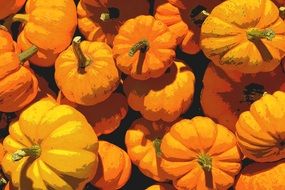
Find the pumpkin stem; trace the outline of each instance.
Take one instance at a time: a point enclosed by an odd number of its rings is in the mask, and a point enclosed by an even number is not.
[[[279,10],[279,14],[282,19],[285,20],[285,7],[280,7]]]
[[[253,83],[248,84],[250,85],[245,86],[244,90],[243,91],[243,96],[241,101],[239,102],[243,103],[243,102],[251,104],[262,97],[264,94],[265,90],[263,86],[259,84]]]
[[[18,161],[22,159],[24,157],[28,157],[26,156],[32,157],[36,157],[36,158],[40,156],[41,152],[41,149],[39,145],[34,145],[29,148],[24,148],[20,150],[18,150],[14,153],[12,155],[12,160],[14,161]]]
[[[198,159],[198,163],[202,166],[203,170],[210,171],[211,171],[212,167],[212,158],[208,155],[204,153],[203,153],[199,155]]]
[[[80,48],[81,40],[81,36],[77,36],[75,37],[74,38],[72,44],[73,50],[78,61],[78,70],[80,71],[84,71],[85,68],[91,63],[91,59],[87,58],[82,51],[81,46]]]
[[[24,63],[35,54],[38,50],[38,48],[34,45],[32,45],[32,46],[18,55],[19,57],[19,59],[22,65]]]
[[[142,39],[144,40],[141,40],[135,44],[133,45],[129,51],[128,55],[131,57],[133,57],[135,53],[139,50],[144,53],[149,49],[149,43],[146,39]]]
[[[155,149],[157,156],[159,156],[160,158],[161,154],[161,148],[160,150],[161,143],[161,139],[157,138],[154,140],[153,141],[153,145]]]
[[[0,186],[2,186],[6,184],[7,184],[7,183],[6,179],[2,177],[1,179],[0,177]]]
[[[29,15],[27,14],[17,14],[10,16],[5,20],[3,25],[10,31],[11,29],[12,24],[15,22],[21,22],[23,23],[28,22],[29,18]]]
[[[200,5],[199,5],[193,9],[190,14],[190,16],[192,20],[193,23],[197,25],[202,25],[202,24],[205,20],[205,19],[211,14],[206,11],[206,7],[204,7]]]
[[[272,40],[275,36],[276,35],[274,31],[273,30],[268,28],[266,29],[250,28],[247,32],[247,36],[248,40],[255,40],[264,38],[270,41],[272,41]]]
[[[107,13],[103,13],[100,15],[100,19],[105,22],[106,21],[111,20],[109,19],[114,19],[119,18],[120,14],[120,10],[118,8],[111,7],[107,9],[109,10],[108,11]]]

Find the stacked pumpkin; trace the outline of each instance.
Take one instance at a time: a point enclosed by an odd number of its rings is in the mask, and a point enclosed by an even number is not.
[[[125,0],[121,1],[109,0],[34,0],[5,2],[0,0],[0,18],[4,26],[0,27],[0,127],[1,140],[0,149],[1,168],[0,185],[10,190],[45,189],[66,189],[82,190],[90,187],[109,190],[130,188],[127,184],[137,175],[131,168],[139,168],[138,182],[143,176],[151,182],[138,189],[211,189],[222,190],[231,188],[240,189],[283,189],[285,185],[273,176],[283,176],[285,139],[282,124],[285,120],[285,91],[284,68],[280,61],[285,57],[285,41],[284,2],[267,0],[215,0],[211,1],[201,0],[194,1],[184,0]],[[194,56],[202,56],[210,60],[202,80],[196,70],[198,62]],[[192,112],[199,99],[200,90],[196,87],[203,82],[200,101],[205,116]],[[246,166],[248,159],[253,163]]]

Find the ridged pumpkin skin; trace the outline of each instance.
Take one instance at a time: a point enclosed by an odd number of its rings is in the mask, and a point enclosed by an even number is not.
[[[252,73],[273,71],[279,64],[285,53],[285,22],[280,18],[278,9],[274,3],[270,0],[250,0],[246,1],[234,0],[228,0],[215,7],[213,10],[204,22],[201,31],[201,47],[207,57],[212,60],[214,64],[227,70],[238,70],[245,73]]]
[[[99,141],[99,163],[97,173],[95,177],[91,182],[91,184],[100,189],[105,190],[113,190],[120,189],[126,184],[130,177],[131,173],[131,163],[130,159],[128,155],[124,150],[117,146],[106,141]]]
[[[0,20],[3,19],[12,14],[14,14],[19,11],[26,1],[27,0],[0,0]]]
[[[34,45],[38,47],[40,51],[30,59],[33,64],[44,67],[48,67],[53,65],[58,55],[70,45],[73,36],[77,25],[76,7],[73,0],[58,0],[54,1],[38,0],[28,0],[25,8],[26,12],[25,15],[21,15],[20,17],[26,19],[25,24],[23,30],[19,35],[17,41],[22,50],[24,50]]]
[[[20,51],[16,44],[13,40],[11,36],[4,28],[0,27],[0,112],[14,112],[20,110],[24,107],[31,103],[36,96],[38,92],[38,82],[32,70],[28,67],[29,63],[25,60],[22,64],[19,57]]]
[[[121,1],[113,0],[81,0],[77,6],[78,20],[78,25],[81,33],[90,41],[99,41],[106,42],[108,45],[113,46],[113,42],[114,38],[117,34],[120,27],[126,20],[133,18],[139,15],[147,15],[149,8],[148,0],[135,0],[137,1],[129,0],[119,0]],[[117,8],[119,11],[119,17],[115,18],[104,21],[100,19],[101,14],[108,13],[108,8]]]
[[[129,106],[133,109],[140,112],[143,116],[145,118],[151,121],[155,121],[162,120],[167,122],[171,122],[178,118],[182,114],[188,109],[192,102],[194,91],[195,77],[191,70],[188,66],[181,62],[175,61],[173,65],[170,68],[169,72],[166,72],[162,77],[154,79],[150,79],[145,81],[135,80],[129,77],[124,81],[123,86],[124,91],[127,97]]]
[[[3,143],[6,153],[2,162],[2,168],[5,174],[16,189],[22,190],[27,189],[39,189],[44,190],[51,189],[74,190],[83,190],[84,187],[95,175],[98,163],[97,155],[98,147],[97,137],[92,128],[88,123],[84,116],[73,108],[66,105],[58,105],[52,98],[46,98],[37,102],[22,112],[18,121],[11,124],[9,128],[9,135],[5,138]],[[36,154],[37,148],[26,157],[21,157],[18,152],[26,148],[32,151],[32,147],[38,145],[41,151]],[[16,162],[12,160],[20,157]]]
[[[253,103],[250,107],[249,111],[246,111],[241,114],[236,124],[236,131],[237,141],[241,150],[245,156],[255,161],[260,162],[271,162],[279,160],[285,157],[285,152],[284,148],[285,144],[284,128],[285,114],[285,93],[281,91],[277,91],[272,94],[264,93],[263,97]]]
[[[163,182],[168,180],[167,174],[161,170],[160,166],[161,160],[160,153],[161,155],[160,148],[160,144],[161,140],[164,135],[170,128],[171,124],[162,121],[152,122],[142,118],[133,121],[132,125],[127,131],[125,137],[125,142],[129,156],[132,161],[139,169],[144,175],[149,177],[157,181]]]
[[[281,161],[269,163],[254,163],[247,166],[241,171],[241,173],[237,179],[235,186],[235,190],[270,190],[285,189],[284,179],[285,177],[285,164],[284,160],[281,160]]]
[[[161,168],[170,175],[173,182],[174,187],[180,190],[204,190],[209,189],[222,190],[226,190],[233,185],[235,176],[238,174],[241,167],[241,155],[237,146],[234,134],[229,131],[228,129],[221,125],[214,123],[210,118],[198,116],[190,120],[186,119],[180,121],[173,125],[168,133],[163,137],[161,145],[162,159]]]
[[[117,66],[121,71],[130,76],[138,80],[146,80],[150,78],[156,78],[162,75],[173,63],[175,57],[175,53],[174,49],[176,46],[176,42],[174,37],[165,24],[151,16],[142,15],[128,20],[121,26],[121,27],[117,36],[115,37],[113,49],[114,57],[116,60]]]
[[[78,104],[88,106],[94,105],[104,101],[109,97],[119,84],[119,72],[114,62],[111,48],[106,44],[102,42],[96,42],[82,41],[79,45],[83,54],[86,58],[90,60],[87,64],[85,62],[84,69],[80,68],[81,61],[78,59],[74,45],[69,46],[69,48],[60,54],[56,61],[55,66],[55,79],[57,84],[59,88],[67,99]]]
[[[281,90],[285,91],[285,83],[284,79],[285,75],[280,64],[274,71],[268,73],[246,74],[236,71],[225,71],[211,63],[207,67],[203,80],[203,88],[201,94],[201,103],[203,111],[205,115],[213,119],[219,123],[223,125],[235,133],[235,125],[237,121],[240,114],[245,111],[249,109],[250,105],[261,97],[265,91],[271,93],[277,90]]]
[[[151,186],[146,189],[147,190],[175,190],[174,187],[169,184],[165,184],[161,183],[162,184],[156,184]]]

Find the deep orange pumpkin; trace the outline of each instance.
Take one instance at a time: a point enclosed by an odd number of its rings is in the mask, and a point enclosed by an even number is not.
[[[0,0],[0,20],[3,19],[12,14],[14,14],[19,11],[26,1],[27,0]]]
[[[147,190],[175,190],[175,189],[172,185],[168,184],[164,183],[166,184],[161,183],[160,184],[156,184],[151,186],[146,189]]]

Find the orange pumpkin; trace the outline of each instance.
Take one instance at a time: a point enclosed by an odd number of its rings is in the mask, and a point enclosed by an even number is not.
[[[246,111],[241,114],[236,124],[236,131],[237,141],[242,152],[245,156],[255,161],[260,162],[270,162],[277,161],[281,159],[285,158],[285,139],[284,132],[285,110],[285,92],[277,91],[272,94],[266,93],[258,100],[253,103],[250,107],[249,111]]]
[[[189,190],[200,189],[209,189],[226,190],[234,184],[234,177],[238,174],[241,167],[241,156],[233,133],[223,126],[215,123],[210,118],[198,116],[190,120],[186,119],[180,121],[173,125],[168,133],[166,133],[162,140],[161,145],[162,158],[161,167],[166,173],[170,175],[173,182],[174,187],[178,189],[185,189]]]
[[[237,179],[235,186],[235,190],[268,190],[278,190],[285,189],[284,179],[285,177],[285,164],[284,160],[282,160],[278,162],[268,163],[254,163],[247,166],[241,171],[241,173]]]
[[[133,18],[139,15],[144,15],[148,14],[149,7],[148,0],[135,0],[137,1],[129,0],[119,0],[121,1],[113,0],[81,0],[78,5],[77,9],[78,17],[78,25],[81,33],[90,41],[100,41],[108,43],[112,47],[114,38],[117,34],[120,27],[127,19]]]
[[[176,44],[173,34],[170,32],[165,24],[151,16],[142,15],[135,18],[130,19],[124,23],[121,27],[117,36],[115,37],[113,50],[114,56],[118,67],[121,71],[134,78],[140,80],[146,80],[150,78],[156,78],[162,75],[172,64],[175,57],[175,53],[174,49]]]
[[[27,0],[0,0],[0,20],[3,19],[12,14],[14,14],[19,11],[26,1]]]
[[[195,76],[194,75],[189,67],[183,63],[179,61],[175,61],[175,63],[170,67],[169,71],[165,73],[162,77],[154,79],[144,80],[146,81],[135,80],[129,77],[124,81],[123,85],[124,91],[127,97],[129,106],[133,109],[140,112],[143,116],[145,118],[152,121],[162,120],[164,121],[171,122],[178,118],[182,114],[189,108],[192,102],[194,91]]]
[[[91,182],[91,184],[100,189],[105,190],[113,190],[120,189],[126,184],[130,177],[131,171],[131,162],[129,157],[126,152],[117,146],[106,141],[99,141],[99,152],[98,150],[99,158],[99,162],[97,172],[95,177]]]
[[[206,19],[203,24],[201,30],[201,47],[207,57],[212,60],[214,64],[227,70],[238,70],[245,73],[252,73],[273,71],[279,64],[281,60],[285,55],[285,22],[280,18],[278,9],[274,3],[270,0],[249,0],[245,1],[235,0],[227,0],[214,8],[210,15]]]
[[[13,40],[11,36],[4,27],[0,27],[0,80],[0,112],[13,112],[17,111],[21,109],[30,103],[36,97],[38,90],[38,82],[32,70],[28,66],[29,63],[27,61],[31,56],[37,52],[37,47],[33,46],[21,53]]]
[[[224,1],[225,0],[202,0],[196,1],[190,0],[169,0],[170,3],[160,4],[156,9],[155,18],[162,21],[164,23],[169,27],[170,31],[174,34],[178,44],[179,44],[182,51],[190,54],[194,54],[198,53],[201,49],[199,43],[200,45],[200,29],[201,31],[200,25],[205,19],[208,15],[207,11],[211,11],[215,6]]]
[[[24,14],[17,14],[7,19],[5,24],[9,29],[12,22],[18,21],[23,23],[24,25],[23,31],[20,33],[17,40],[20,47],[23,50],[27,49],[33,45],[37,46],[39,50],[34,56],[30,59],[32,63],[39,66],[48,67],[53,65],[58,55],[69,46],[76,28],[77,24],[76,8],[75,4],[73,0],[58,0],[54,1],[38,0],[28,0],[25,7],[26,13]]]
[[[166,184],[160,183],[162,184],[156,184],[151,186],[146,189],[147,190],[175,190],[174,187],[169,184],[164,183]]]
[[[208,66],[204,75],[203,84],[203,88],[201,94],[201,104],[205,115],[214,119],[219,123],[223,125],[229,129],[234,132],[236,123],[240,114],[244,111],[248,110],[251,104],[262,96],[265,91],[271,93],[277,90],[285,90],[285,83],[284,79],[285,75],[283,71],[281,66],[278,67],[273,71],[269,73],[245,74],[237,71],[225,71],[211,63]]]
[[[119,72],[114,62],[111,48],[106,44],[102,42],[93,42],[85,41],[81,42],[81,37],[75,37],[71,46],[66,50],[60,54],[55,63],[55,79],[59,88],[67,99],[72,102],[82,105],[89,106],[97,104],[107,99],[117,87],[119,84]]]
[[[136,165],[143,174],[157,181],[163,182],[169,180],[167,175],[160,167],[161,159],[161,155],[160,146],[161,140],[164,135],[169,129],[172,124],[164,122],[163,121],[153,122],[141,118],[134,121],[131,126],[127,131],[125,137],[125,142],[127,149],[128,154],[133,163]]]

